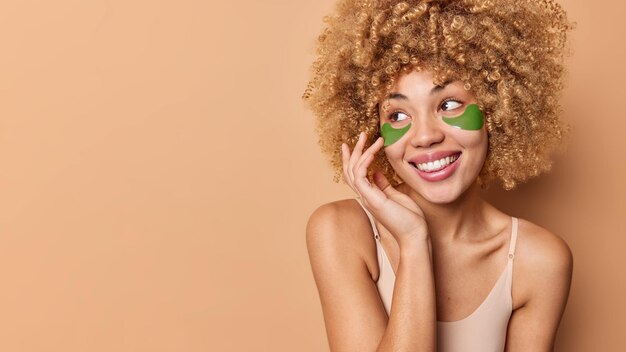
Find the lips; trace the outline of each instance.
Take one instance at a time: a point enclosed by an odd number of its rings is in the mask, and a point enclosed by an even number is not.
[[[418,156],[409,160],[408,161],[421,178],[431,182],[440,181],[445,179],[451,176],[459,165],[458,159],[460,158],[462,153],[459,151],[441,151],[439,152],[434,152]]]

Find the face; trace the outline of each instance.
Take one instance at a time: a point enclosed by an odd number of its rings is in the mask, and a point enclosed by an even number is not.
[[[432,75],[427,71],[413,71],[400,77],[388,99],[381,103],[379,111],[381,130],[385,143],[385,153],[390,163],[400,178],[419,196],[432,203],[444,204],[452,202],[465,192],[476,180],[486,158],[488,142],[482,114],[476,104],[476,100],[460,81],[449,82],[441,86],[434,85]]]

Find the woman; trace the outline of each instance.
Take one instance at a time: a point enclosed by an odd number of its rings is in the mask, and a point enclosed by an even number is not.
[[[551,0],[523,1],[370,1],[342,0],[334,15],[326,18],[327,27],[320,37],[312,77],[304,96],[317,116],[320,144],[336,171],[336,180],[342,177],[359,197],[323,205],[312,214],[307,227],[307,246],[322,306],[329,343],[332,351],[551,351],[569,292],[573,263],[571,251],[561,238],[530,222],[503,213],[481,198],[480,188],[498,179],[506,190],[550,168],[549,154],[563,137],[558,95],[562,87],[566,32],[571,28],[561,7]]]

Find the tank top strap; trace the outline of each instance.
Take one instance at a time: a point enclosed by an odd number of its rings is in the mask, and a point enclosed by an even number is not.
[[[509,251],[508,256],[511,261],[514,257],[515,250],[517,237],[518,229],[518,218],[514,217],[512,217],[512,224],[511,235]]]
[[[355,199],[363,209],[368,217],[369,220],[372,228],[373,230],[374,236],[377,241],[380,241],[380,236],[376,227],[374,219],[372,215],[365,207],[361,202],[362,201],[358,198],[355,198]]]

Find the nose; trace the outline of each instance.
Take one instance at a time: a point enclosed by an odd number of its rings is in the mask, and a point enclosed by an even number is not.
[[[414,131],[410,141],[413,147],[418,147],[427,148],[433,145],[440,143],[444,140],[445,136],[438,121],[436,116],[430,115],[416,121],[413,127]]]

